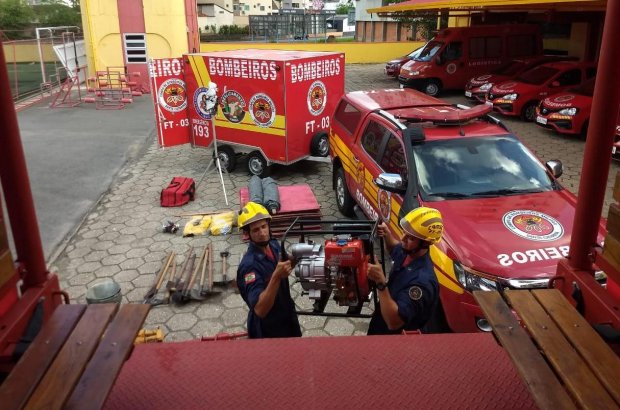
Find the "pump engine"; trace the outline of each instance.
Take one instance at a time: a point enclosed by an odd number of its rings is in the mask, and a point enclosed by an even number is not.
[[[334,230],[326,231],[317,231],[313,234],[326,233],[335,234],[322,245],[309,240],[291,245],[289,250],[296,264],[294,272],[300,283],[302,288],[315,303],[314,312],[322,312],[328,299],[333,292],[333,300],[340,306],[347,306],[351,308],[349,312],[358,313],[363,303],[368,301],[371,290],[367,278],[368,264],[373,253],[372,246],[372,240],[375,223],[370,221],[361,223],[357,221],[350,223],[342,222],[334,225]]]

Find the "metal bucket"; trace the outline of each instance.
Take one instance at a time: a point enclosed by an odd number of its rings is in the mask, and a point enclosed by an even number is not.
[[[91,285],[87,290],[86,299],[88,304],[117,303],[121,303],[122,297],[121,288],[119,284],[111,279],[107,279]]]

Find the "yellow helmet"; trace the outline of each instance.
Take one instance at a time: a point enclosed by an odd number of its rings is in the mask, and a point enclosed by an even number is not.
[[[441,214],[437,209],[426,207],[420,207],[411,211],[400,220],[400,226],[406,233],[410,235],[431,243],[434,244],[440,241],[444,228]]]
[[[268,212],[265,207],[257,203],[253,202],[249,202],[239,211],[238,222],[238,226],[240,229],[250,225],[252,223],[260,220],[267,219],[271,219],[271,216]]]

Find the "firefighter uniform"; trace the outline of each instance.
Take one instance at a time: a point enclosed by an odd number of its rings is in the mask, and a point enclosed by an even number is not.
[[[260,295],[266,288],[279,260],[280,254],[280,247],[277,241],[272,239],[268,245],[271,255],[267,255],[260,247],[253,243],[249,244],[248,250],[244,256],[237,270],[237,284],[242,297],[250,309],[248,316],[248,333],[250,338],[301,337],[301,331],[295,310],[295,304],[291,297],[288,279],[281,279],[278,292],[273,306],[267,315],[263,318],[258,317],[254,312],[254,308],[258,301]]]
[[[376,305],[368,330],[368,335],[387,334],[397,334],[405,330],[415,330],[421,328],[429,319],[438,301],[439,293],[439,286],[433,268],[432,262],[428,252],[422,256],[413,260],[404,266],[407,255],[400,244],[392,249],[391,257],[394,263],[387,285],[391,296],[398,306],[398,313],[405,325],[401,328],[393,331],[389,329],[381,314],[380,305]]]

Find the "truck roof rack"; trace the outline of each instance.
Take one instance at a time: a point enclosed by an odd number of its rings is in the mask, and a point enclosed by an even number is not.
[[[485,104],[470,107],[460,105],[454,106],[446,105],[443,107],[454,107],[459,109],[453,110],[420,110],[419,112],[413,113],[409,112],[407,116],[394,115],[395,118],[409,122],[422,122],[429,121],[438,124],[459,124],[464,123],[473,119],[484,117],[492,111],[492,107]]]

